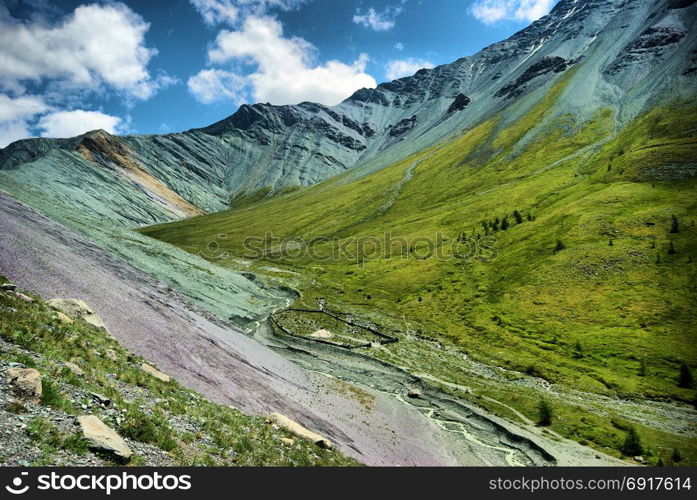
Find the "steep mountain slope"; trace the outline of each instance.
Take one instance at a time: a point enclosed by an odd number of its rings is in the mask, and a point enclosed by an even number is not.
[[[244,105],[232,116],[206,128],[159,136],[112,137],[101,131],[66,140],[33,139],[16,142],[0,152],[1,174],[37,187],[84,212],[128,225],[162,222],[226,208],[232,198],[238,205],[301,186],[309,185],[358,166],[356,176],[381,168],[477,123],[538,90],[538,99],[549,85],[571,69],[580,66],[555,114],[568,113],[590,115],[601,106],[617,108],[619,124],[632,118],[646,103],[667,92],[679,97],[688,83],[696,77],[694,2],[682,0],[562,0],[550,14],[503,42],[494,44],[475,55],[371,89],[362,89],[334,108],[305,102],[296,106]],[[534,101],[510,111],[505,119],[510,123]]]
[[[220,235],[218,251],[206,258],[234,269],[240,259],[252,260],[255,272],[283,276],[302,292],[293,310],[277,317],[275,335],[286,339],[288,331],[310,343],[319,329],[331,331],[334,343],[352,343],[361,353],[401,367],[435,385],[512,418],[535,420],[541,398],[549,401],[556,416],[552,430],[595,448],[622,453],[625,431],[634,425],[651,453],[651,463],[667,462],[677,446],[691,464],[697,462],[696,392],[679,374],[697,368],[695,325],[697,231],[694,220],[697,209],[697,84],[691,58],[697,47],[695,2],[577,2],[561,2],[551,17],[580,16],[575,37],[594,39],[580,57],[568,34],[536,45],[549,51],[492,88],[509,106],[429,147],[372,173],[380,158],[320,184],[238,209],[140,231],[195,253]],[[318,304],[396,336],[398,342],[359,344],[356,331],[307,311]],[[478,94],[470,92],[472,101],[461,113],[474,109]],[[547,17],[534,25],[555,29]],[[599,18],[606,22],[598,32],[594,27]],[[425,133],[436,135],[442,124]]]

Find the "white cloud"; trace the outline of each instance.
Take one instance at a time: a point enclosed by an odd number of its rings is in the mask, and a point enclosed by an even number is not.
[[[201,15],[206,23],[206,24],[213,25],[221,23],[234,24],[239,18],[239,9],[234,5],[232,0],[191,0],[191,2]]]
[[[387,6],[382,12],[378,12],[372,7],[367,10],[363,15],[359,9],[353,17],[353,22],[360,25],[370,28],[375,31],[386,31],[392,29],[396,23],[396,18],[402,11],[402,7],[398,5],[396,6]]]
[[[268,17],[249,16],[238,31],[223,30],[219,33],[215,43],[209,51],[209,62],[216,64],[247,64],[255,67],[251,74],[243,76],[236,73],[224,72],[225,79],[221,80],[220,75],[202,72],[194,77],[194,83],[207,91],[216,88],[221,81],[225,88],[222,98],[240,94],[242,90],[238,85],[243,79],[254,101],[270,102],[274,104],[292,104],[307,100],[330,105],[335,105],[361,87],[376,87],[376,80],[365,72],[368,57],[363,54],[351,65],[334,60],[318,65],[315,59],[316,49],[307,41],[298,37],[284,38],[282,26],[278,20]],[[205,99],[216,100],[213,96],[204,92]]]
[[[34,116],[47,110],[48,108],[41,97],[31,96],[23,96],[12,98],[5,94],[0,94],[0,123],[4,123],[19,120],[26,120]]]
[[[38,123],[38,127],[41,131],[41,136],[58,138],[73,137],[97,129],[102,129],[110,133],[118,133],[122,122],[121,118],[95,111],[73,110],[75,111],[61,111],[53,112],[41,117]]]
[[[201,70],[197,75],[190,77],[188,81],[188,86],[190,93],[196,97],[200,102],[207,104],[219,101],[231,100],[237,103],[243,103],[244,90],[247,84],[246,79],[234,73],[217,69]]]
[[[472,5],[470,10],[473,16],[485,24],[492,24],[504,20],[525,21],[530,22],[540,18],[547,14],[551,9],[556,0],[476,0]]]
[[[48,107],[41,97],[31,96],[22,96],[13,98],[5,94],[0,94],[0,149],[17,140],[30,137],[29,123],[35,116],[48,110]]]
[[[201,15],[207,25],[226,24],[233,26],[241,20],[249,15],[254,15],[259,16],[264,14],[269,10],[275,8],[283,10],[291,10],[310,0],[189,0]]]
[[[157,51],[145,45],[145,35],[150,25],[122,3],[94,4],[80,6],[70,15],[53,25],[37,20],[22,22],[10,17],[7,11],[0,10],[0,87],[19,94],[24,93],[24,83],[29,82],[57,81],[63,89],[97,90],[106,85],[132,98],[148,99],[163,85],[169,84],[172,80],[152,78],[146,66]]]
[[[427,60],[415,58],[408,58],[406,59],[389,61],[385,68],[385,75],[388,80],[394,80],[403,77],[412,75],[420,69],[425,68],[429,69],[434,67],[433,63]]]
[[[21,139],[31,137],[31,133],[29,132],[27,123],[23,121],[10,122],[0,123],[0,148],[4,148],[11,143]]]
[[[394,47],[396,50],[401,51],[404,49],[404,44],[402,42],[398,42]]]

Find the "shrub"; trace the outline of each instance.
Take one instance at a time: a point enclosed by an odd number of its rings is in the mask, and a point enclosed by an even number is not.
[[[566,248],[563,242],[559,239],[557,239],[556,245],[554,251],[557,252],[564,250]]]
[[[645,377],[647,374],[647,367],[645,359],[642,358],[640,361],[640,367],[639,365],[638,375],[641,377]]]
[[[694,380],[689,365],[685,362],[683,362],[680,367],[680,373],[678,379],[678,386],[682,388],[692,388],[694,384]]]
[[[538,403],[538,422],[537,422],[539,426],[550,426],[552,422],[553,416],[553,411],[551,406],[547,400],[543,399]]]
[[[42,380],[42,387],[41,404],[55,408],[64,409],[67,405],[57,385],[51,380],[44,377]]]
[[[679,222],[678,218],[674,215],[672,215],[671,218],[671,227],[669,232],[672,234],[676,234],[680,232],[679,226]]]
[[[635,456],[642,455],[644,451],[640,436],[634,427],[630,426],[628,429],[626,437],[620,451],[627,456]]]

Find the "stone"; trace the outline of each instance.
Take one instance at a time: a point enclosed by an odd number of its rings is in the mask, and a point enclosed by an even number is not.
[[[58,321],[64,324],[73,324],[74,322],[72,318],[62,312],[58,311],[56,315]]]
[[[127,461],[132,456],[132,452],[123,439],[112,429],[106,425],[97,417],[93,415],[84,415],[77,418],[79,424],[83,435],[88,442],[91,449],[103,451],[110,453]]]
[[[310,337],[320,339],[329,339],[333,337],[333,335],[330,331],[323,329],[321,329],[309,335]]]
[[[114,362],[118,362],[118,357],[117,353],[113,349],[109,348],[105,350],[104,355],[110,360]]]
[[[17,290],[17,285],[12,283],[8,283],[3,283],[0,287],[3,291],[6,291],[13,292]]]
[[[94,392],[90,392],[90,394],[95,401],[102,406],[107,407],[111,406],[111,400],[107,397],[101,394]]]
[[[293,439],[287,438],[281,438],[281,442],[286,445],[289,446],[294,446],[295,442]]]
[[[286,430],[300,438],[309,440],[319,447],[326,449],[333,449],[333,443],[328,439],[307,429],[298,423],[287,417],[279,413],[272,413],[269,417],[270,421],[276,424],[277,426]]]
[[[643,456],[637,456],[633,457],[635,461],[640,462],[638,463],[643,463],[645,461]]]
[[[408,392],[407,396],[410,398],[415,399],[419,399],[423,396],[421,391],[417,389],[412,389]]]
[[[141,370],[149,374],[157,379],[167,383],[172,379],[167,375],[146,363],[141,363]]]
[[[77,365],[75,363],[69,362],[65,362],[64,365],[67,368],[73,373],[76,375],[81,376],[79,375],[84,375],[84,371]]]
[[[21,300],[27,303],[31,303],[35,302],[35,300],[27,295],[20,292],[14,292],[15,296]]]
[[[89,324],[101,330],[108,331],[104,322],[84,301],[77,299],[67,299],[56,298],[48,300],[48,303],[51,307],[73,318],[80,319]]]
[[[42,382],[40,372],[35,369],[14,367],[7,370],[6,375],[13,390],[19,397],[25,400],[36,402],[40,401],[42,394]]]

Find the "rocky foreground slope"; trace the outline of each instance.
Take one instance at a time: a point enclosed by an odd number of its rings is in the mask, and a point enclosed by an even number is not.
[[[234,408],[209,402],[193,391],[182,388],[178,383],[120,345],[109,335],[99,317],[82,301],[60,299],[46,302],[17,289],[15,285],[0,277],[0,309],[4,317],[0,329],[0,465],[19,466],[39,465],[92,466],[123,464],[153,466],[194,465],[353,465],[354,461],[331,449],[331,443],[322,437],[314,437],[288,419],[280,426],[276,420],[245,416]]]

